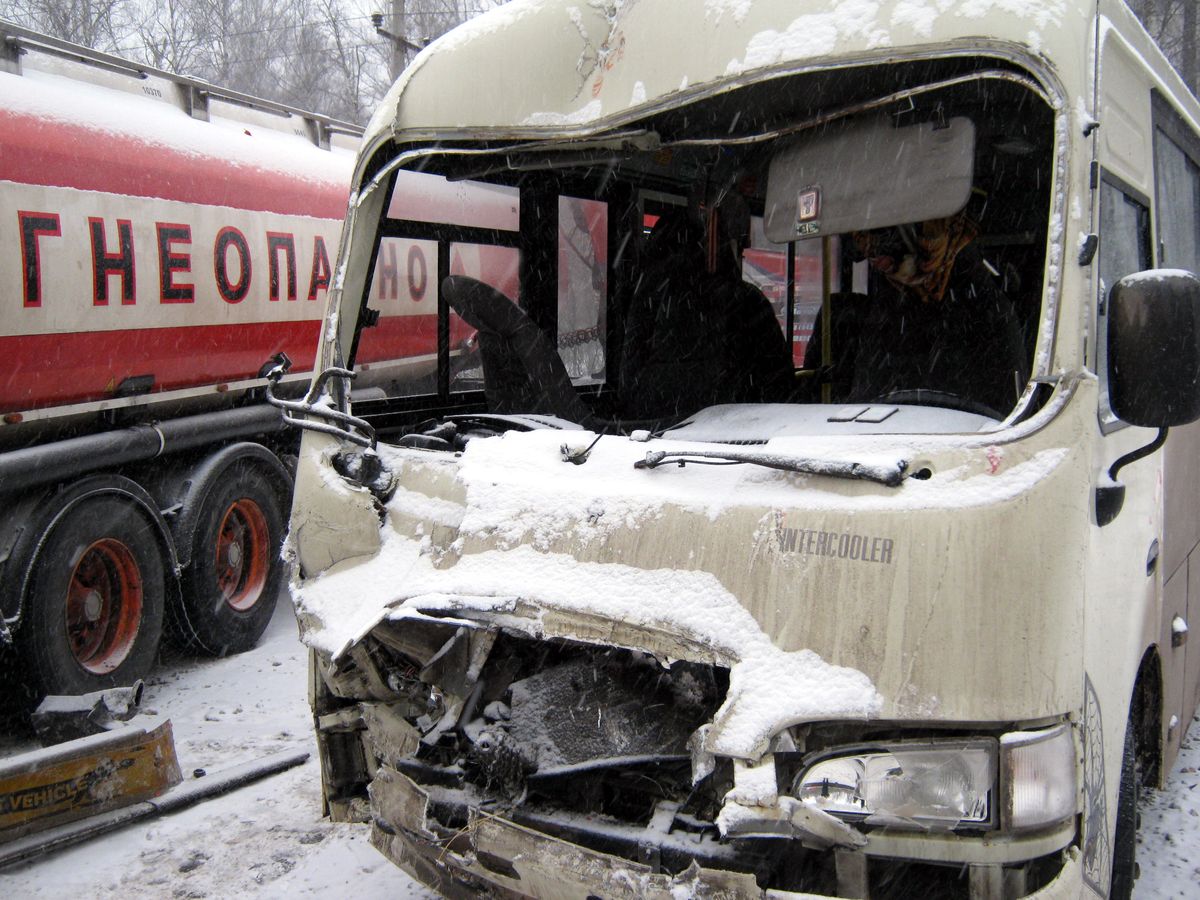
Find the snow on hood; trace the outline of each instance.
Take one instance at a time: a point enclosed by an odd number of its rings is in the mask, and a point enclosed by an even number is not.
[[[305,641],[323,652],[339,657],[381,621],[436,615],[443,621],[497,624],[537,637],[555,636],[644,650],[659,656],[714,662],[731,668],[730,693],[704,740],[709,752],[749,759],[762,755],[771,736],[794,722],[869,717],[881,711],[883,699],[863,672],[831,665],[809,649],[786,651],[776,646],[718,573],[695,569],[688,547],[669,544],[659,564],[625,565],[609,546],[676,524],[680,516],[705,517],[719,527],[725,515],[750,511],[749,528],[770,529],[776,513],[793,509],[910,510],[996,503],[1023,493],[1065,461],[1069,449],[1058,447],[1005,459],[1006,449],[987,445],[983,436],[943,435],[783,436],[767,441],[773,452],[834,459],[852,452],[853,463],[893,463],[905,452],[929,454],[932,445],[955,448],[934,477],[905,480],[899,487],[750,466],[668,465],[651,470],[632,467],[648,451],[720,446],[675,440],[638,441],[612,435],[598,440],[581,466],[563,462],[563,447],[578,452],[594,443],[590,431],[545,429],[470,440],[461,456],[380,446],[380,452],[399,476],[400,488],[390,502],[378,554],[345,561],[293,589],[299,612],[308,615]]]
[[[550,547],[565,533],[580,537],[575,546],[586,550],[589,539],[602,541],[606,530],[652,528],[664,505],[690,499],[695,510],[715,518],[732,502],[744,503],[755,495],[767,508],[795,489],[787,473],[747,467],[692,467],[661,472],[633,470],[632,461],[645,454],[646,444],[618,438],[601,441],[583,467],[561,462],[560,445],[592,438],[588,433],[544,430],[471,441],[454,473],[465,489],[465,506],[416,490],[417,476],[405,480],[404,469],[422,465],[412,453],[381,447],[401,476],[401,487],[388,506],[391,516],[424,521],[430,527],[456,527],[458,550],[466,544],[484,548],[447,558],[434,547],[429,533],[410,536],[385,523],[380,551],[371,560],[349,560],[292,589],[299,611],[320,625],[306,630],[307,643],[337,658],[381,621],[437,615],[443,621],[500,623],[535,637],[546,635],[545,618],[553,612],[591,623],[582,633],[554,633],[594,643],[609,643],[613,624],[620,623],[623,634],[646,635],[644,650],[663,646],[652,637],[666,634],[681,654],[731,667],[729,695],[704,739],[707,752],[756,759],[781,727],[800,721],[868,717],[881,711],[882,699],[865,673],[827,663],[811,650],[785,651],[775,645],[742,603],[710,572],[668,568],[644,569],[613,562],[583,560]],[[707,488],[697,498],[693,476],[703,475]],[[683,492],[680,475],[691,484]]]
[[[422,618],[429,613],[449,613],[452,621],[470,621],[473,613],[501,614],[506,626],[521,627],[515,614],[521,602],[540,609],[576,612],[638,628],[675,632],[710,646],[718,660],[731,667],[729,693],[706,736],[705,750],[722,755],[756,759],[764,752],[771,737],[786,725],[801,721],[868,717],[881,711],[883,701],[866,675],[853,669],[828,664],[812,651],[785,652],[774,645],[747,610],[710,573],[662,569],[652,572],[614,563],[582,562],[564,554],[540,552],[527,545],[465,556],[449,569],[437,570],[423,543],[389,531],[376,558],[329,574],[293,589],[298,610],[325,622],[324,629],[306,634],[307,643],[337,657],[382,619]],[[541,632],[538,621],[530,621],[525,629],[536,637]]]
[[[635,441],[620,437],[604,437],[591,449],[586,462],[578,466],[563,462],[563,453],[582,453],[596,439],[594,432],[538,430],[526,433],[510,432],[498,438],[471,442],[463,455],[457,475],[467,490],[467,504],[460,528],[462,535],[485,537],[490,543],[509,548],[523,542],[547,550],[570,531],[572,540],[585,544],[607,537],[615,531],[652,527],[666,505],[697,512],[715,521],[732,506],[783,509],[796,507],[867,508],[894,503],[896,489],[865,482],[788,473],[752,465],[728,466],[666,464],[659,470],[637,470],[633,465],[653,451],[684,452],[695,449],[740,451],[748,448],[674,440]],[[848,461],[883,468],[898,466],[901,457],[894,446],[860,447],[847,459],[845,441],[778,438],[748,449],[828,461]]]
[[[768,430],[750,431],[762,424],[751,405],[739,417],[719,406],[670,434],[682,436],[694,433],[714,442],[721,423],[736,421],[748,430],[725,432],[728,440],[751,432],[770,439],[751,448],[690,440],[656,439],[645,443],[620,437],[602,437],[581,467],[562,462],[563,450],[581,452],[595,441],[595,433],[540,430],[524,433],[510,432],[498,438],[470,442],[456,474],[467,491],[467,503],[460,533],[481,536],[505,548],[524,541],[545,550],[570,530],[575,541],[602,539],[617,529],[650,528],[667,505],[702,513],[714,522],[734,506],[786,511],[828,509],[849,511],[943,509],[998,503],[1020,495],[1066,459],[1068,448],[1046,448],[1026,459],[991,446],[987,435],[953,434],[857,433],[853,427],[841,433],[787,434],[771,438]],[[681,469],[671,462],[653,470],[635,470],[632,465],[652,451],[685,452],[702,448],[709,451],[762,451],[767,454],[885,468],[907,462],[911,471],[932,453],[965,453],[977,459],[977,466],[939,465],[937,477],[926,480],[906,480],[896,488],[870,482],[786,472],[750,465],[689,465]],[[986,454],[1005,458],[1003,477],[998,477]],[[990,421],[969,414],[932,410],[976,421]],[[398,470],[411,457],[394,456]],[[795,421],[807,421],[800,412]]]

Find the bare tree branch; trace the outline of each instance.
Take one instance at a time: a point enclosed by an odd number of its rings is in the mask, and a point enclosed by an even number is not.
[[[35,30],[240,91],[341,118],[364,122],[391,84],[389,65],[393,43],[376,32],[369,15],[384,0],[160,0],[149,5],[142,0],[0,0],[0,16]],[[404,0],[404,22],[388,29],[421,44],[486,9],[499,5],[505,0]]]

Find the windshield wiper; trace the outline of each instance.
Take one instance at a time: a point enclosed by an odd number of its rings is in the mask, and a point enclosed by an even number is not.
[[[903,459],[889,464],[867,464],[856,462],[805,458],[753,452],[690,450],[686,451],[649,451],[644,459],[634,462],[634,469],[652,469],[673,461],[682,467],[688,463],[710,465],[752,464],[785,471],[875,482],[892,488],[901,485],[909,463]]]

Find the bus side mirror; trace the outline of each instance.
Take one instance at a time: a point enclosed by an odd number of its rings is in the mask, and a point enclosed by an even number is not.
[[[1200,279],[1188,271],[1161,269],[1129,275],[1117,282],[1109,294],[1108,351],[1109,404],[1118,418],[1135,426],[1163,428],[1187,424],[1200,419]]]

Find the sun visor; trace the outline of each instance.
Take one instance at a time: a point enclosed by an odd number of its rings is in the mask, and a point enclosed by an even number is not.
[[[975,125],[964,117],[895,128],[890,116],[845,121],[802,136],[779,151],[770,162],[765,215],[766,238],[777,244],[823,235],[860,231],[954,215],[966,205],[972,186],[975,140]]]

